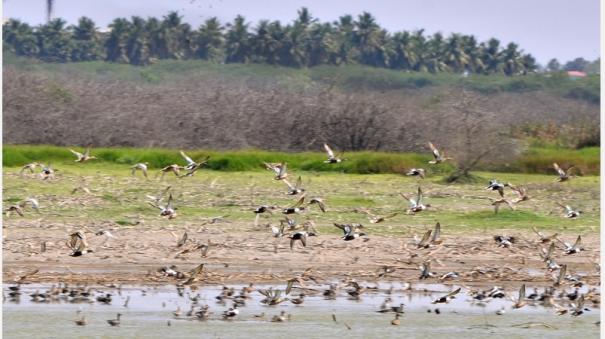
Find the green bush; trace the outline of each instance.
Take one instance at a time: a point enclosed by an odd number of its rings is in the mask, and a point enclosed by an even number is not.
[[[322,172],[326,171],[363,174],[394,173],[401,174],[413,167],[422,167],[435,174],[448,174],[456,168],[453,164],[448,163],[437,166],[430,166],[426,163],[431,159],[431,154],[371,152],[351,152],[345,154],[346,161],[336,164],[325,164],[326,157],[324,153],[313,152],[295,153],[275,152],[255,150],[227,151],[223,152],[199,150],[193,150],[185,152],[196,161],[210,156],[208,168],[221,171],[251,171],[264,170],[263,162],[287,162],[288,168]],[[476,169],[509,172],[553,174],[552,163],[557,162],[564,167],[574,165],[580,169],[583,174],[598,175],[600,166],[600,147],[589,147],[576,150],[551,147],[530,147],[529,150],[507,164],[490,164]],[[139,162],[148,162],[150,168],[157,169],[174,163],[183,165],[184,161],[177,150],[154,148],[93,148],[91,153],[99,158],[96,162],[129,165]],[[34,161],[57,164],[64,163],[71,163],[76,159],[67,147],[40,145],[3,145],[3,166],[16,167]],[[75,150],[83,151],[83,147],[74,147]]]

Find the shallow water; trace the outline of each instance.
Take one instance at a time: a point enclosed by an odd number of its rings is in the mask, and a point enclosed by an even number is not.
[[[394,313],[376,313],[386,296],[384,290],[365,293],[360,301],[350,300],[342,290],[337,300],[326,300],[320,295],[308,295],[303,305],[299,306],[286,302],[276,306],[267,306],[261,303],[262,296],[254,291],[244,307],[240,307],[240,315],[232,321],[221,321],[221,313],[232,305],[229,301],[226,305],[217,304],[215,297],[220,294],[221,286],[207,286],[195,291],[185,290],[184,297],[179,297],[174,286],[154,287],[123,287],[120,295],[114,290],[103,288],[104,292],[113,294],[112,305],[106,305],[95,302],[90,304],[54,303],[33,303],[28,295],[36,290],[45,291],[49,285],[22,285],[22,294],[19,304],[6,299],[3,305],[3,334],[5,338],[127,337],[231,338],[257,336],[267,338],[299,337],[316,338],[336,337],[367,338],[405,337],[414,338],[426,338],[441,335],[462,335],[466,338],[483,338],[495,335],[510,338],[567,338],[571,337],[598,338],[600,327],[594,324],[600,319],[600,309],[586,305],[592,310],[578,317],[567,315],[557,316],[552,309],[539,306],[528,306],[515,310],[511,310],[512,301],[496,299],[483,306],[471,305],[464,291],[455,299],[446,304],[431,305],[431,300],[444,293],[405,292],[397,291],[390,295],[393,307],[403,302],[406,306],[400,326],[390,325]],[[213,313],[210,320],[205,321],[177,319],[171,314],[179,307],[185,314],[192,304],[187,295],[194,296],[198,293],[203,297],[198,306],[208,304]],[[284,323],[274,323],[269,321],[273,315],[277,315],[283,310],[292,315],[292,320]],[[414,285],[415,289],[447,292],[451,289],[442,285]],[[89,324],[83,327],[74,325],[77,309],[87,316]],[[523,328],[512,326],[529,322],[546,323],[554,328],[541,327]],[[115,318],[118,312],[123,313],[120,327],[110,327],[105,320]],[[494,313],[502,307],[506,306],[506,314],[499,316]],[[265,312],[265,318],[260,320],[252,316]],[[129,295],[130,299],[127,309],[122,305]],[[379,284],[381,289],[387,289],[391,284]],[[299,291],[294,289],[290,296],[297,296]],[[435,307],[440,309],[440,315],[434,312]],[[336,315],[337,322],[333,321],[332,314]],[[4,285],[5,294],[8,286]]]

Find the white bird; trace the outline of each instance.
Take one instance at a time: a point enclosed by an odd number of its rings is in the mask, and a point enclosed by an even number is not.
[[[136,171],[137,170],[141,170],[146,178],[148,178],[148,162],[143,162],[145,163],[138,163],[132,166],[131,169],[131,175],[134,176]]]
[[[76,154],[77,160],[74,161],[76,162],[84,162],[89,160],[98,159],[94,156],[90,156],[90,148],[87,148],[84,154],[81,153],[73,150],[71,148],[70,150],[75,156]]]

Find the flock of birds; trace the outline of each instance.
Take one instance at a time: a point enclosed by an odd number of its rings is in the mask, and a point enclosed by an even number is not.
[[[560,240],[557,234],[547,236],[534,228],[539,244],[549,244],[548,248],[540,248],[540,255],[548,272],[559,271],[553,278],[553,284],[540,293],[536,290],[531,295],[526,295],[526,285],[522,285],[516,298],[512,300],[512,308],[517,309],[532,303],[540,303],[547,307],[553,307],[558,315],[569,313],[577,317],[589,309],[585,307],[586,299],[598,304],[598,293],[594,288],[583,294],[578,293],[578,288],[584,285],[580,276],[568,274],[566,265],[558,265],[555,260],[556,242],[562,243],[562,252],[566,255],[572,255],[584,251],[581,236],[572,244]],[[324,214],[327,209],[325,201],[320,197],[307,198],[307,192],[299,175],[293,185],[288,179],[289,175],[286,163],[264,163],[265,168],[274,174],[274,180],[283,182],[286,186],[286,195],[300,196],[291,206],[261,205],[254,209],[256,227],[261,215],[280,212],[285,218],[280,221],[280,226],[271,226],[273,238],[290,238],[290,250],[293,251],[297,242],[306,248],[309,237],[318,236],[315,223],[310,219],[300,224],[294,219],[298,213],[307,213],[314,205]],[[255,289],[252,284],[243,288],[239,294],[226,287],[216,299],[221,302],[231,301],[234,305],[220,314],[223,319],[233,319],[239,315],[239,308],[245,305],[250,293],[256,291],[265,297],[261,302],[268,305],[276,305],[286,301],[299,305],[304,302],[305,292],[294,298],[288,298],[294,284],[299,283],[304,291],[304,281],[315,280],[308,269],[302,274],[288,281],[285,291],[277,289]],[[508,183],[501,183],[494,179],[484,189],[498,192],[498,198],[490,198],[496,214],[503,203],[514,210],[515,206],[530,199],[526,188]],[[31,297],[36,301],[46,301],[54,298],[80,302],[92,302],[93,294],[89,288],[70,288],[66,285],[52,288],[45,293],[34,293]],[[172,164],[159,170],[156,175],[162,180],[166,174],[171,172],[178,178],[191,177],[209,161],[209,157],[195,161],[181,150],[181,154],[187,165]],[[168,219],[177,218],[177,208],[169,185],[156,196],[147,195],[149,205],[159,210],[161,217]],[[163,275],[185,281],[178,286],[190,285],[198,280],[204,268],[202,263],[190,272],[178,272],[175,266],[163,267],[160,271]],[[441,246],[441,224],[437,223],[434,230],[428,230],[421,238],[414,236],[417,250]],[[476,290],[468,287],[468,295],[477,303],[485,303],[492,299],[508,297],[503,289],[497,286],[488,290]],[[342,241],[353,241],[360,238],[368,241],[364,226],[358,223],[333,224],[343,232]],[[67,244],[72,251],[71,256],[82,256],[90,251],[84,232],[78,231],[70,234]],[[419,185],[415,196],[400,194],[409,204],[406,214],[421,213],[432,206],[424,201],[422,189]],[[42,180],[52,180],[56,171],[52,166],[33,162],[22,167],[20,175],[27,171],[34,174],[37,167],[42,168],[39,175]],[[6,217],[13,213],[23,216],[25,208],[29,205],[38,212],[40,206],[38,201],[31,197],[6,208]],[[377,312],[396,314],[391,324],[400,325],[399,315],[404,313],[404,303],[394,307],[388,297]],[[365,292],[372,289],[353,280],[346,282],[347,294],[353,298],[358,298]],[[203,320],[209,319],[211,313],[208,305],[198,306],[196,300],[187,316]],[[429,142],[433,158],[428,164],[436,165],[452,159]],[[360,212],[367,214],[369,222],[374,224],[383,222],[397,215],[399,211],[383,216],[376,215],[364,208]],[[421,265],[419,280],[429,279],[439,275],[431,271],[431,258]],[[498,235],[493,238],[498,247],[513,247],[516,241],[515,237]],[[326,163],[337,164],[345,161],[341,154],[337,156],[328,145],[323,144],[327,155]],[[558,183],[567,181],[574,177],[570,172],[571,168],[564,170],[554,163]],[[82,163],[95,159],[89,148],[83,153],[70,150],[76,157],[75,162]],[[460,293],[461,287],[433,300],[433,304],[447,303]],[[147,180],[149,176],[148,163],[138,163],[130,167],[133,177],[139,170]],[[327,299],[335,299],[340,288],[337,284],[332,284],[322,294]],[[578,218],[582,212],[566,205],[561,205],[567,218]],[[411,168],[406,174],[424,179],[428,172],[423,168]],[[459,279],[460,273],[451,271],[438,277],[439,282]],[[575,292],[569,294],[563,289],[558,295],[555,290],[568,283],[575,287]],[[111,294],[96,296],[97,303],[111,303]],[[278,322],[287,321],[290,316],[283,312],[270,320]],[[20,296],[19,285],[10,287],[9,298]],[[379,274],[379,278],[393,272],[396,268],[385,266]],[[116,319],[107,320],[111,326],[119,326],[121,314],[117,313]],[[201,245],[194,248],[202,251],[203,258],[208,250],[208,245]],[[505,189],[513,191],[516,197],[512,199],[505,198]],[[179,248],[187,242],[186,232],[177,244]],[[75,320],[77,325],[87,325],[86,317]],[[109,231],[100,230],[95,234],[113,237]],[[175,317],[181,317],[182,313],[179,308],[175,313]],[[506,309],[502,308],[496,314],[504,314]],[[569,302],[568,307],[561,305],[565,301]]]

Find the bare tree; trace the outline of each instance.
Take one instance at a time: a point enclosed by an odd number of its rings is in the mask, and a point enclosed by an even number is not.
[[[500,163],[512,158],[519,151],[510,135],[510,129],[508,125],[497,122],[496,114],[492,111],[482,107],[487,107],[479,95],[463,90],[455,101],[449,104],[450,109],[443,116],[449,131],[447,144],[458,168],[445,180],[450,182],[474,180],[470,172],[481,164],[490,163]]]

